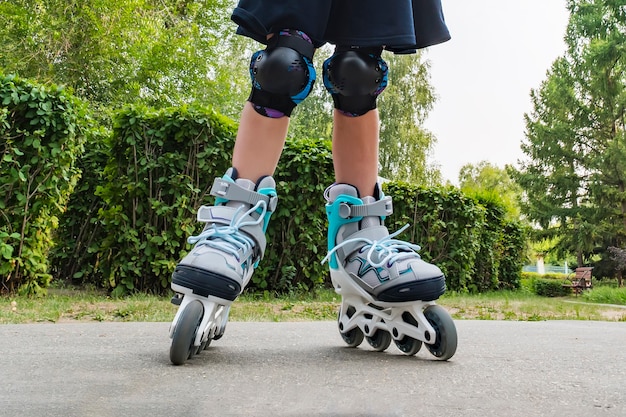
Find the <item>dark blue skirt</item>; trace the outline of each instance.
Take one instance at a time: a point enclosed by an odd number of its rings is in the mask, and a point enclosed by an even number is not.
[[[440,0],[390,0],[386,2],[378,0],[240,0],[232,15],[232,19],[238,26],[238,33],[252,38],[265,44],[267,35],[285,29],[301,30],[309,36],[316,47],[329,43],[342,46],[375,47],[384,46],[387,50],[399,53],[411,53],[419,49],[447,41],[450,37],[444,18]]]

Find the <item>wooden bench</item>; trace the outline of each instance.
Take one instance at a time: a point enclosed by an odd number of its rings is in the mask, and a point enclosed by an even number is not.
[[[583,290],[592,289],[592,273],[593,267],[580,267],[576,268],[574,276],[567,279],[569,282],[563,284],[564,287],[570,287],[577,297]]]

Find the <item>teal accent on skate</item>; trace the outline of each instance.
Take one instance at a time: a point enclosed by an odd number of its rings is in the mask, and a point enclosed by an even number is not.
[[[222,197],[216,197],[215,201],[215,205],[221,205],[227,203],[229,200]],[[227,181],[228,182],[235,183],[234,179],[228,175],[224,174],[226,175],[223,175],[222,179]]]
[[[260,194],[269,196],[270,198],[275,197],[277,197],[277,193],[275,189],[273,188],[263,188],[256,191]],[[263,227],[262,228],[264,233],[266,232],[270,219],[271,215],[273,212],[269,210],[269,206],[264,215]],[[262,209],[260,208],[256,211],[261,215],[263,215]]]
[[[410,273],[414,272],[413,271],[411,266],[408,267],[408,268],[404,270],[399,272],[399,275],[404,275]]]
[[[328,251],[331,251],[336,245],[336,237],[340,227],[346,224],[360,221],[364,217],[360,216],[358,217],[342,218],[340,215],[340,208],[341,204],[356,205],[363,205],[362,200],[356,197],[343,194],[338,196],[332,204],[326,204],[326,211],[329,222],[328,233]],[[329,263],[331,268],[336,269],[338,268],[338,263],[335,252],[333,253]]]
[[[357,274],[362,279],[367,273],[371,271],[376,275],[379,282],[383,283],[390,280],[389,272],[387,272],[387,277],[383,276],[383,272],[385,272],[385,268],[381,267],[374,267],[365,260],[360,258],[355,258],[350,262],[359,262],[359,266]]]

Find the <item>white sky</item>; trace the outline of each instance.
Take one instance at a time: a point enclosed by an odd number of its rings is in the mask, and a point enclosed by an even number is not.
[[[524,136],[524,113],[531,113],[530,90],[539,87],[554,60],[565,53],[565,44],[563,40],[569,15],[565,7],[565,0],[442,0],[447,24],[453,37],[451,41],[429,48],[425,56],[431,63],[431,82],[435,89],[438,99],[424,126],[438,138],[431,161],[439,165],[444,179],[457,185],[459,169],[467,163],[476,163],[485,160],[503,168],[505,164],[514,164],[523,157],[520,146]]]

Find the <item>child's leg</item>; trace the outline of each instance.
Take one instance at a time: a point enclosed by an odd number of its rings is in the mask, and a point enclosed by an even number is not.
[[[333,140],[333,158],[337,181],[326,190],[327,208],[329,221],[328,244],[331,275],[336,274],[359,278],[361,287],[379,301],[398,302],[437,299],[445,290],[445,279],[441,270],[435,266],[424,262],[416,252],[418,246],[392,238],[384,224],[384,219],[392,213],[391,197],[385,197],[377,183],[379,124],[375,101],[386,85],[387,77],[387,66],[380,56],[382,49],[373,48],[364,50],[339,47],[324,65],[324,84],[332,95],[335,106]]]
[[[254,181],[264,176],[273,175],[278,163],[284,145],[289,123],[289,117],[271,118],[262,115],[256,112],[251,103],[246,103],[242,112],[232,159],[232,166],[236,168],[240,178],[246,178]]]
[[[187,288],[198,294],[214,295],[219,292],[221,297],[233,301],[247,283],[254,269],[262,257],[266,246],[265,233],[270,216],[276,207],[276,196],[275,183],[272,177],[284,145],[291,112],[309,93],[315,79],[315,72],[311,62],[314,51],[311,41],[304,33],[294,30],[283,30],[268,39],[267,48],[254,54],[251,60],[250,71],[252,86],[250,97],[243,110],[232,159],[232,166],[223,177],[215,180],[210,194],[216,197],[215,206],[202,206],[198,213],[198,220],[207,224],[202,233],[189,239],[195,245],[191,252],[180,262],[173,273],[172,284],[178,288]]]
[[[345,183],[354,185],[362,196],[374,196],[374,188],[378,178],[378,158],[379,122],[378,113],[375,109],[359,117],[350,117],[337,110],[334,111],[333,147],[333,159],[336,183]]]
[[[195,246],[177,265],[173,274],[171,287],[178,294],[173,301],[180,306],[171,327],[172,347],[169,355],[173,363],[181,364],[191,355],[207,346],[210,341],[222,337],[227,322],[230,305],[242,292],[263,256],[267,244],[265,234],[271,214],[276,209],[277,197],[273,175],[283,148],[291,112],[309,93],[315,79],[315,72],[311,62],[314,51],[311,41],[303,32],[292,30],[283,30],[268,39],[267,49],[254,53],[250,66],[252,89],[250,96],[242,112],[230,169],[220,178],[216,178],[210,192],[215,198],[214,206],[201,206],[196,217],[206,224],[202,233],[187,240]]]

